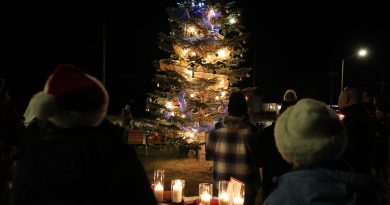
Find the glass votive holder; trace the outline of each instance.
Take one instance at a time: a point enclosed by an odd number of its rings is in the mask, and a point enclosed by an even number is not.
[[[218,182],[218,205],[229,205],[230,199],[230,194],[228,192],[229,181],[223,180]]]
[[[154,184],[155,184],[159,183],[164,184],[165,172],[166,171],[161,169],[157,169],[155,170],[154,171]]]
[[[200,183],[199,186],[199,205],[211,205],[212,203],[213,189],[213,185],[209,183]]]
[[[233,205],[242,205],[244,204],[245,194],[245,185],[242,183],[237,183],[233,185]]]
[[[165,170],[164,170],[156,169],[158,170],[154,170],[154,186],[153,190],[156,198],[158,202],[163,202],[164,184]]]
[[[171,183],[172,201],[174,203],[181,203],[183,199],[183,195],[185,184],[185,180],[179,179],[173,179]]]

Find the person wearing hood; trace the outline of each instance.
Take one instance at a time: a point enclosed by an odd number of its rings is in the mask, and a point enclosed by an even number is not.
[[[217,187],[219,181],[224,180],[230,180],[231,176],[245,183],[245,205],[253,205],[255,201],[258,189],[261,182],[259,170],[259,163],[257,157],[257,136],[258,132],[256,126],[250,122],[247,112],[248,107],[245,97],[242,93],[236,92],[229,95],[228,114],[222,118],[222,127],[220,128],[211,130],[208,136],[206,144],[206,152],[207,154],[213,162],[212,178],[214,186]]]
[[[362,204],[381,205],[385,205],[386,201],[384,197],[384,188],[380,182],[372,176],[354,172],[351,167],[344,161],[339,159],[345,149],[347,144],[347,137],[344,126],[337,116],[336,112],[322,102],[312,99],[306,98],[298,101],[296,105],[289,107],[278,119],[275,126],[275,139],[277,147],[283,158],[294,166],[293,170],[285,174],[280,177],[278,186],[265,201],[263,205],[314,205],[318,204],[327,205],[357,205]]]

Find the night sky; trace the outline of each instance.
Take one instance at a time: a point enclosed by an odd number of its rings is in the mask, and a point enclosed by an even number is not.
[[[21,110],[25,109],[29,99],[34,93],[42,89],[45,81],[57,63],[73,63],[81,66],[88,72],[102,79],[102,60],[103,52],[102,39],[103,21],[106,26],[106,84],[111,96],[110,112],[118,112],[125,102],[132,99],[139,114],[143,110],[145,93],[153,90],[154,85],[151,80],[155,69],[152,64],[153,60],[165,58],[169,55],[159,50],[156,41],[158,32],[169,33],[168,16],[165,11],[166,6],[175,6],[175,0],[131,2],[102,0],[102,3],[80,3],[81,1],[67,1],[63,3],[42,3],[30,1],[14,1],[9,0],[0,2],[0,49],[1,53],[0,74],[6,79],[13,103]],[[361,47],[369,48],[369,56],[365,59],[351,58],[345,62],[345,71],[344,84],[365,87],[373,92],[381,92],[383,82],[385,94],[389,92],[390,75],[386,75],[390,64],[390,15],[387,7],[372,4],[356,5],[323,4],[319,5],[271,5],[251,0],[237,1],[237,5],[243,9],[241,23],[251,35],[247,43],[249,51],[246,55],[248,61],[241,66],[254,68],[250,78],[242,83],[256,86],[266,102],[280,102],[283,92],[288,88],[296,89],[299,98],[312,97],[329,103],[331,99],[335,103],[340,87],[341,60],[352,55]]]

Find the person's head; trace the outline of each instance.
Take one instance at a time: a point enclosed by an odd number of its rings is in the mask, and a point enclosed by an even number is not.
[[[292,105],[296,104],[297,100],[297,95],[295,91],[291,89],[287,89],[289,90],[286,90],[283,96],[283,99],[281,104],[281,108],[278,110],[277,115],[278,116],[280,116],[286,109]]]
[[[307,98],[300,100],[294,105],[288,108],[278,119],[275,126],[275,139],[277,147],[279,151],[285,160],[297,166],[306,166],[337,159],[345,149],[347,138],[344,127],[338,117],[335,111],[322,102],[312,99]]]
[[[357,104],[360,102],[360,98],[359,91],[355,88],[350,88],[346,87],[341,92],[339,96],[338,102],[338,106],[341,110],[342,109],[349,106]]]
[[[126,104],[124,108],[124,110],[131,111],[131,108],[129,104]]]
[[[291,102],[296,101],[297,101],[297,95],[295,91],[291,89],[287,89],[289,90],[286,90],[283,96],[283,101]]]
[[[235,116],[239,116],[247,114],[248,107],[247,104],[245,97],[242,93],[238,92],[235,92],[231,94],[229,98],[228,109],[228,113],[231,115]]]
[[[109,99],[108,93],[103,84],[94,77],[87,74],[80,68],[74,65],[66,64],[59,64],[45,83],[44,90],[34,95],[30,102],[30,108],[35,116],[39,119],[47,119],[55,125],[62,128],[79,127],[85,126],[88,127],[98,126],[103,120],[106,115],[108,107]]]

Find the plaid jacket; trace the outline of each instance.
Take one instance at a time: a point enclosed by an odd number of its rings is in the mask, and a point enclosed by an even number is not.
[[[246,190],[249,193],[256,190],[260,183],[260,175],[258,165],[257,142],[257,128],[249,122],[248,118],[244,116],[240,117],[228,116],[224,118],[222,122],[224,126],[223,128],[215,129],[210,132],[206,144],[206,150],[207,154],[213,162],[213,184],[216,186],[220,180],[229,180],[232,176],[244,182]]]

